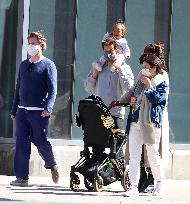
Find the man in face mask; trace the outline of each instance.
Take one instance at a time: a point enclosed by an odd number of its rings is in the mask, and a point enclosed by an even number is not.
[[[129,65],[128,65],[124,62],[124,58],[117,52],[118,46],[115,40],[110,40],[103,42],[102,45],[104,53],[104,57],[106,60],[106,62],[103,67],[101,71],[96,68],[98,67],[93,66],[85,81],[84,85],[87,92],[99,96],[108,107],[112,101],[120,99],[123,94],[127,92],[132,86],[133,88],[134,81],[134,77],[131,69]],[[119,119],[123,119],[124,118],[124,114],[125,112],[123,107],[118,107],[111,109],[111,111],[112,115]]]
[[[50,169],[54,183],[58,183],[59,176],[58,169],[54,157],[51,144],[47,141],[48,125],[49,119],[55,102],[57,91],[57,71],[54,62],[43,56],[43,52],[46,48],[46,39],[42,33],[38,31],[39,32],[32,32],[28,38],[28,52],[29,58],[25,60],[20,64],[16,87],[11,114],[11,119],[16,121],[16,145],[14,163],[15,174],[17,179],[9,184],[16,186],[28,186],[29,165],[31,142],[36,146],[40,155],[44,161],[46,169]]]
[[[125,61],[125,59],[124,55],[119,53],[118,46],[119,46],[115,40],[110,40],[106,39],[108,40],[102,41],[102,46],[104,54],[103,55],[98,61],[93,61],[92,63],[92,67],[96,69],[96,70],[100,72],[105,66],[109,64],[111,72],[118,72],[121,66],[124,65]]]
[[[96,68],[98,67],[93,66],[84,83],[86,91],[90,93],[100,97],[108,107],[112,101],[120,100],[121,97],[133,87],[134,81],[134,77],[130,66],[125,63],[123,57],[123,63],[119,55],[118,51],[117,53],[118,46],[115,40],[110,40],[103,42],[102,47],[103,47],[104,55],[106,62],[103,66],[101,71]],[[125,107],[115,107],[110,109],[111,114],[115,121],[116,128],[124,129],[124,121]]]

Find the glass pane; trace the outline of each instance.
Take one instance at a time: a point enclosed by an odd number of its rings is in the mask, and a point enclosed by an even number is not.
[[[74,88],[74,108],[73,113],[77,113],[78,104],[80,99],[82,99],[89,94],[84,90],[84,80],[91,68],[91,64],[93,60],[98,59],[102,54],[101,42],[102,38],[106,31],[107,0],[95,0],[91,1],[87,0],[79,0],[78,3],[78,9],[77,30],[76,53],[75,79]],[[82,130],[76,127],[75,123],[73,123],[72,128],[72,135],[73,139],[82,139]],[[97,14],[98,11],[98,16]]]
[[[75,32],[74,34],[75,16],[75,12],[74,10],[76,2],[75,0],[61,1],[63,0],[53,0],[49,1],[45,0],[31,0],[30,11],[30,32],[39,30],[43,30],[44,34],[47,38],[47,44],[48,48],[44,54],[47,57],[54,61],[56,65],[58,72],[58,93],[55,104],[53,112],[50,120],[49,137],[54,138],[59,138],[70,139],[71,106],[72,86],[73,76],[72,78],[73,69],[74,47],[74,40]],[[44,7],[45,4],[45,9],[42,10]]]
[[[126,22],[128,33],[126,37],[129,46],[131,50],[131,58],[129,62],[135,76],[137,75],[141,68],[139,62],[139,58],[142,53],[145,46],[150,43],[154,42],[154,38],[155,10],[155,1],[151,0],[145,0],[141,1],[137,0],[127,0],[126,9]]]
[[[190,33],[189,23],[190,15],[189,11],[190,5],[190,1],[183,0],[179,1],[175,0],[173,6],[173,20],[172,31],[171,54],[170,77],[170,86],[169,109],[170,133],[170,141],[174,143],[190,143],[190,136],[189,138],[190,126],[189,124],[190,120],[190,82],[189,65],[190,47],[190,43],[189,39]]]
[[[149,0],[140,1],[138,0],[127,0],[126,2],[126,6],[125,17],[126,21],[125,23],[127,27],[127,33],[126,37],[131,53],[131,58],[127,63],[131,66],[135,79],[141,68],[143,67],[139,63],[139,58],[141,55],[146,45],[151,43],[154,42],[154,36],[155,22],[154,18],[155,14],[155,1]],[[127,120],[129,110],[130,109],[126,108],[125,121]]]
[[[12,99],[14,92],[15,83],[16,61],[17,34],[17,27],[18,1],[10,0],[1,0],[0,3],[0,98],[0,133],[0,137],[12,137],[12,124],[13,124],[9,117],[9,113],[12,105]],[[3,107],[2,104],[2,99],[3,101]]]

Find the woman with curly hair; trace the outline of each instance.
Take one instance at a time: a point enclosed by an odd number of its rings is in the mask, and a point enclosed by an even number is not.
[[[161,127],[162,123],[163,111],[167,101],[168,88],[168,84],[163,74],[163,70],[166,70],[165,63],[159,58],[154,54],[147,54],[142,58],[143,68],[138,76],[138,78],[132,91],[131,90],[132,95],[128,95],[123,97],[121,101],[128,101],[133,107],[132,119],[130,127],[129,138],[129,151],[130,155],[129,166],[129,174],[131,185],[130,189],[125,192],[124,196],[130,197],[128,196],[138,195],[138,184],[140,176],[140,162],[141,158],[142,146],[144,143],[146,146],[148,159],[154,178],[156,182],[156,186],[153,192],[153,195],[159,195],[162,191],[164,175],[163,169],[161,163],[160,155],[158,150],[160,141],[161,133]]]

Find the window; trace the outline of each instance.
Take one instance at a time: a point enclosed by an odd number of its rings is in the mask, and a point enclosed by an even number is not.
[[[49,1],[45,0],[31,0],[30,5],[30,24],[29,28],[30,32],[34,31],[43,30],[44,35],[47,37],[47,51],[43,54],[55,62],[57,68],[58,74],[58,92],[53,112],[50,120],[49,137],[51,138],[55,138],[70,139],[71,135],[70,133],[71,125],[71,114],[72,94],[73,72],[74,51],[75,35],[75,29],[76,1],[74,0],[65,1],[59,0],[53,0]]]
[[[74,94],[74,106],[73,113],[78,113],[77,109],[78,105],[80,99],[87,97],[88,93],[84,89],[84,80],[86,76],[91,70],[91,65],[92,61],[98,59],[102,54],[101,42],[102,38],[106,31],[106,18],[107,14],[106,12],[107,0],[93,0],[93,2],[86,0],[79,0],[78,3],[77,33],[76,44],[76,54],[75,71]],[[72,133],[73,139],[82,139],[82,134],[81,129],[77,128],[75,123],[73,121],[72,129]]]
[[[190,1],[183,0],[179,1],[175,0],[173,2],[173,21],[172,30],[171,53],[170,78],[170,85],[169,108],[170,133],[170,141],[173,143],[190,143],[190,139],[189,135],[190,129],[189,123],[190,119],[190,87],[189,61],[190,51],[190,43],[189,38],[190,34],[189,23],[190,14],[189,11],[190,5]]]
[[[154,34],[155,18],[154,20],[155,12],[155,1],[149,0],[144,1],[134,0],[128,0],[126,6],[126,23],[128,31],[128,33],[126,37],[129,46],[131,50],[131,58],[129,62],[128,62],[131,66],[132,69],[135,76],[137,75],[141,68],[141,66],[139,63],[139,58],[143,52],[144,47],[148,44],[154,42]]]
[[[12,104],[12,99],[14,92],[15,83],[16,65],[16,58],[17,36],[17,29],[18,23],[17,25],[18,13],[18,1],[14,0],[4,0],[0,1],[0,93],[3,99],[3,106],[0,110],[0,137],[11,138],[12,138],[13,134],[12,122],[10,119],[9,115]]]

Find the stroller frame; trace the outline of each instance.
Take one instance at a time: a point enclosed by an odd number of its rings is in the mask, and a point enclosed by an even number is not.
[[[74,191],[78,191],[80,188],[80,179],[78,173],[84,175],[84,184],[87,189],[91,191],[102,191],[103,187],[108,185],[116,181],[121,181],[122,186],[126,190],[130,185],[128,174],[124,176],[125,168],[124,160],[124,156],[125,155],[121,154],[123,146],[124,146],[127,140],[127,136],[124,130],[118,129],[114,129],[114,125],[115,125],[108,108],[104,105],[102,101],[99,97],[92,95],[86,99],[79,102],[79,116],[76,116],[76,121],[78,126],[81,126],[84,131],[84,150],[80,152],[80,158],[75,165],[71,166],[70,177],[70,188]],[[102,126],[98,126],[100,129],[103,128],[105,129],[105,133],[109,139],[109,142],[105,143],[104,141],[103,149],[108,147],[110,150],[109,154],[103,152],[97,156],[93,151],[94,145],[94,140],[92,137],[92,143],[85,132],[88,132],[85,122],[87,123],[90,121],[85,121],[86,117],[88,118],[83,111],[84,109],[88,110],[88,105],[90,108],[97,107],[96,113],[100,108],[100,120],[99,120]],[[92,152],[88,149],[92,146]],[[96,122],[96,116],[93,122],[97,123]]]

